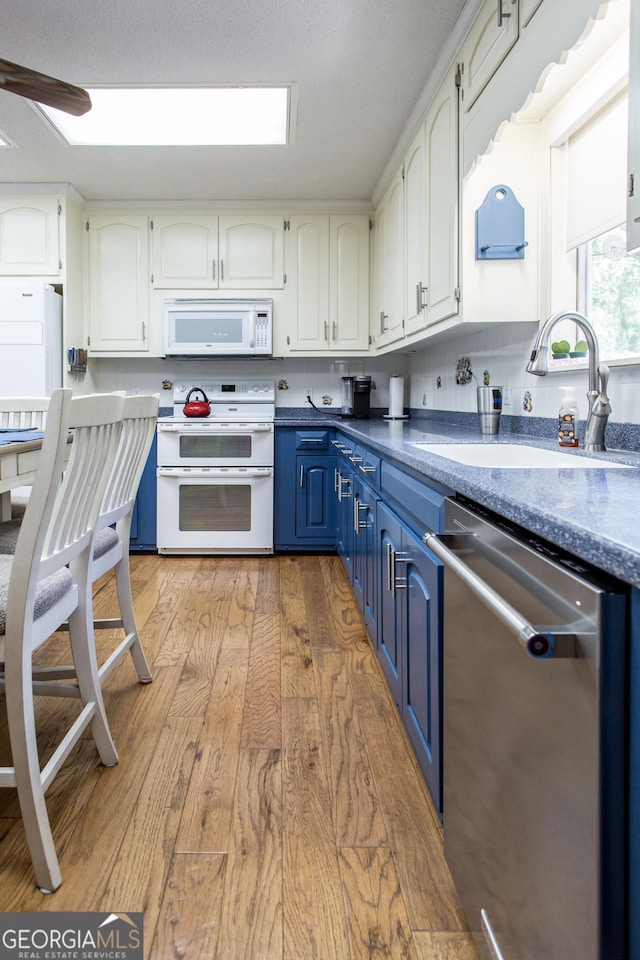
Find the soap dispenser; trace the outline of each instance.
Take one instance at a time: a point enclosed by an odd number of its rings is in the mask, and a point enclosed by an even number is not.
[[[578,434],[578,410],[574,387],[561,387],[560,389],[565,393],[559,411],[558,434],[558,442],[561,447],[576,447],[579,445]]]

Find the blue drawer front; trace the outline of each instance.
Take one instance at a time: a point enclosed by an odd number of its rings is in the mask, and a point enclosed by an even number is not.
[[[414,524],[417,533],[425,532],[420,530],[419,525],[423,525],[427,529],[436,533],[443,529],[444,515],[444,503],[447,492],[443,490],[442,492],[383,461],[381,468],[381,490],[396,502],[400,511],[405,515],[418,520],[418,525]]]

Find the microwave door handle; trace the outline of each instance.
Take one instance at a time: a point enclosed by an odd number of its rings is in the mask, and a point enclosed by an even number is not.
[[[252,350],[255,346],[256,320],[256,311],[251,309],[249,322],[250,326],[250,341],[249,345]]]

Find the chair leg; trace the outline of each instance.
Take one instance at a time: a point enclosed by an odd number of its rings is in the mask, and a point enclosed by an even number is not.
[[[129,557],[128,552],[124,551],[121,560],[116,564],[115,573],[118,600],[125,634],[132,637],[129,648],[140,683],[150,683],[153,678],[140,639],[135,617],[131,588]]]
[[[62,879],[46,807],[36,740],[34,710],[30,665],[23,664],[20,678],[15,677],[15,672],[7,657],[6,670],[6,700],[8,723],[17,792],[27,841],[37,884],[44,893],[51,893],[61,885]]]
[[[77,575],[79,603],[69,618],[69,633],[73,658],[81,699],[84,704],[95,702],[95,710],[91,723],[92,734],[102,762],[105,766],[112,766],[118,763],[118,755],[111,735],[104,705],[99,677],[94,636],[91,586],[87,577],[87,565],[85,562]]]

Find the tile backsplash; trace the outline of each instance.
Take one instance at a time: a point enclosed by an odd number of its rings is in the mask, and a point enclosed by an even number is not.
[[[389,380],[393,374],[407,377],[408,358],[404,356],[388,356],[373,358],[326,359],[322,358],[290,358],[275,360],[172,361],[159,359],[116,359],[106,358],[96,361],[97,371],[94,375],[97,390],[106,392],[123,388],[129,392],[161,392],[161,406],[169,405],[171,401],[171,390],[163,390],[163,383],[184,382],[194,383],[221,378],[260,378],[273,379],[276,384],[276,407],[311,408],[306,399],[309,390],[316,406],[328,409],[340,407],[342,402],[342,376],[363,374],[370,375],[377,388],[371,392],[371,407],[387,410],[389,403]],[[408,387],[405,382],[405,401],[408,406]]]
[[[527,419],[556,418],[561,400],[560,386],[575,385],[580,417],[584,421],[587,410],[587,368],[583,363],[579,368],[555,370],[545,377],[533,377],[525,369],[536,329],[536,324],[504,324],[479,331],[470,327],[449,340],[428,343],[426,347],[413,353],[367,358],[288,358],[275,360],[167,361],[160,359],[102,359],[93,361],[95,389],[105,391],[124,389],[130,392],[160,392],[162,405],[170,403],[171,391],[163,391],[163,382],[197,382],[222,377],[263,377],[272,379],[282,387],[276,390],[276,407],[307,408],[306,394],[310,388],[315,406],[339,407],[342,399],[342,375],[370,374],[377,387],[371,394],[371,408],[386,412],[389,404],[389,379],[393,374],[405,377],[405,407],[415,410],[462,413],[476,413],[476,387],[486,382],[502,387],[504,392],[503,416],[520,418],[518,429],[526,433]],[[640,365],[611,366],[609,389],[612,411],[611,422],[640,424]],[[471,378],[456,376],[462,358],[471,372]],[[331,397],[331,405],[322,400]]]
[[[503,415],[526,418],[557,418],[562,396],[560,386],[575,386],[580,416],[583,421],[587,412],[588,371],[584,362],[578,367],[559,367],[544,377],[537,377],[525,372],[537,326],[533,324],[505,324],[477,332],[466,330],[454,339],[429,344],[428,349],[409,355],[409,406],[414,409],[462,412],[476,412],[476,387],[484,383],[488,373],[490,384],[503,387]],[[637,399],[640,388],[640,365],[611,366],[608,390],[612,407],[611,421],[640,424],[640,404]],[[460,383],[456,377],[461,357],[468,358],[473,376],[469,383]]]

